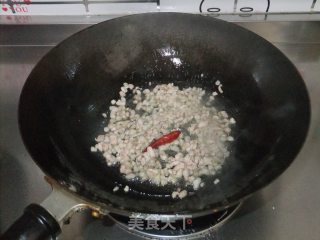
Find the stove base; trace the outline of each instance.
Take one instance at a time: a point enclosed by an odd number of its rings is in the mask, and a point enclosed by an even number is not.
[[[163,219],[159,220],[151,216],[146,220],[138,218],[131,218],[110,213],[109,216],[117,225],[117,226],[131,234],[138,236],[145,239],[199,239],[203,238],[207,239],[213,236],[214,238],[215,231],[235,214],[240,207],[241,203],[237,205],[224,210],[219,212],[214,213],[200,217],[192,218],[192,216],[181,216],[181,218],[177,217],[177,220]]]

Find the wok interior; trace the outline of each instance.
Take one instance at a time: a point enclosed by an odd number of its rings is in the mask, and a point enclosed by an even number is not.
[[[309,103],[305,87],[301,78],[290,62],[276,49],[264,40],[245,30],[228,23],[201,16],[182,14],[145,14],[121,18],[96,25],[66,40],[44,57],[30,75],[22,93],[19,112],[21,130],[24,141],[34,159],[47,174],[66,186],[73,185],[79,194],[93,201],[101,202],[118,209],[123,209],[136,212],[167,213],[196,212],[207,209],[221,208],[237,201],[267,184],[282,172],[291,162],[303,143],[309,123]],[[237,120],[233,133],[235,140],[230,148],[231,156],[227,158],[221,171],[213,177],[205,177],[205,186],[183,200],[174,200],[169,197],[175,186],[156,187],[146,183],[127,181],[119,172],[118,167],[108,167],[101,154],[91,152],[89,148],[95,144],[95,137],[103,132],[109,120],[102,117],[102,113],[108,112],[109,104],[112,99],[117,99],[120,88],[124,82],[131,83],[138,86],[151,88],[159,84],[173,83],[180,87],[200,87],[212,93],[216,79],[220,80],[223,85],[224,94],[217,96],[217,109],[224,110]],[[119,184],[123,186],[127,185],[133,190],[128,193],[121,191],[113,193],[112,189]],[[212,184],[215,177],[220,179],[219,185]]]

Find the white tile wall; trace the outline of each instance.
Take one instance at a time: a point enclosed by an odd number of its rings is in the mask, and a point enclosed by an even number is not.
[[[28,5],[22,4],[16,4],[18,5],[14,5],[15,16],[16,15],[82,15],[86,14],[85,7],[83,4],[47,4],[49,5],[37,4]],[[0,15],[12,15],[13,13],[9,6],[10,5],[5,4],[1,6]]]
[[[32,0],[11,0],[16,3],[13,6],[15,15],[82,15],[86,14],[85,10],[85,6],[81,3],[76,4],[71,2],[78,2],[82,0],[67,0],[70,4],[59,4],[59,2],[65,2],[66,0],[52,0],[53,2],[57,2],[57,4],[27,4],[34,1]],[[12,15],[13,12],[8,4],[1,4],[0,15]],[[48,2],[48,0],[36,0],[36,2]]]
[[[50,2],[48,1],[53,2],[59,2],[57,3],[62,2],[82,2],[82,0],[13,0],[11,1],[20,2],[18,1],[23,2],[23,1],[30,2]]]
[[[270,0],[270,7],[269,12],[304,12],[311,11],[311,7],[313,2],[313,0]]]
[[[222,13],[263,13],[267,10],[268,0],[160,0],[160,4],[158,7],[156,2],[131,2],[125,3],[121,2],[117,3],[111,2],[105,2],[109,0],[88,0],[87,3],[89,3],[88,8],[89,12],[87,12],[82,0],[50,0],[51,1],[57,2],[57,4],[18,4],[22,2],[28,3],[31,2],[47,2],[48,0],[11,0],[17,3],[14,6],[16,16],[17,15],[99,15],[103,14],[106,15],[124,14],[161,11],[164,12],[181,12],[200,13],[200,8],[203,13],[213,12]],[[270,5],[269,12],[273,13],[292,12],[310,12],[313,0],[270,0]],[[13,15],[13,13],[8,5],[4,3],[0,5],[0,15]],[[320,11],[320,0],[317,0],[313,11]],[[66,1],[72,4],[59,4],[59,2],[64,2]],[[6,2],[6,0],[2,0],[2,2]]]
[[[242,13],[240,12],[256,12],[254,13],[262,12],[266,12],[267,7],[268,5],[268,1],[266,0],[239,0],[237,1],[236,12]]]
[[[230,13],[234,12],[234,0],[204,0],[202,6],[202,12],[217,12],[226,13]]]
[[[184,12],[199,12],[199,7],[200,1],[190,0],[160,0],[160,11],[163,12],[175,12],[179,11]]]
[[[154,2],[149,2],[147,3],[95,3],[89,4],[89,14],[120,14],[135,13],[148,12],[152,12],[157,11],[157,4]]]

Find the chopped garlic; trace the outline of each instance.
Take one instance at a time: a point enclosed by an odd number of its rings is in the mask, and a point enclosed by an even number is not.
[[[188,193],[187,192],[186,190],[182,190],[179,194],[178,197],[181,199],[186,197]]]
[[[235,119],[231,117],[229,120],[230,124],[235,124],[236,123]]]
[[[126,188],[122,189],[126,192],[130,191],[129,190],[129,187],[127,186],[124,187]]]

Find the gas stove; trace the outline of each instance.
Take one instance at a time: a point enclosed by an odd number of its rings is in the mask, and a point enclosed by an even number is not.
[[[320,235],[318,224],[320,220],[320,210],[317,206],[320,201],[319,178],[319,164],[318,157],[320,153],[320,113],[318,105],[320,93],[320,85],[318,79],[320,59],[320,22],[308,21],[299,21],[245,22],[237,23],[267,39],[287,55],[290,60],[295,64],[305,81],[310,94],[312,109],[312,119],[308,137],[303,148],[291,166],[286,170],[284,174],[263,190],[255,194],[239,207],[210,215],[200,219],[194,218],[185,219],[186,230],[183,230],[183,223],[177,221],[175,229],[154,230],[136,229],[129,226],[131,219],[113,215],[100,217],[88,210],[75,214],[69,224],[65,225],[60,239],[96,239],[100,240],[115,239],[196,239],[228,239],[247,240],[282,239],[280,240],[302,239],[317,240]],[[50,192],[50,187],[43,179],[44,175],[31,159],[22,142],[19,132],[17,120],[18,99],[24,82],[33,67],[41,57],[60,41],[72,34],[92,24],[92,21],[108,19],[101,16],[90,20],[85,17],[82,23],[72,24],[10,25],[0,25],[0,154],[0,232],[4,231],[22,212],[25,206],[32,202],[42,202]]]
[[[138,217],[126,217],[111,213],[107,216],[121,229],[132,235],[146,239],[208,239],[213,238],[218,230],[218,228],[228,221],[238,210],[242,204],[237,205],[229,208],[222,211],[216,212],[200,217],[193,217],[192,215],[180,217],[174,220],[166,218],[162,219],[157,218],[156,216],[152,217],[152,215],[146,220],[139,219]]]

